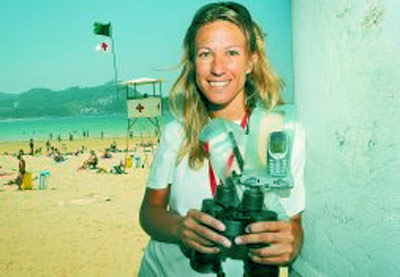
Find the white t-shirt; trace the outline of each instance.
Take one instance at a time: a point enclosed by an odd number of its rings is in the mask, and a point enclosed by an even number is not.
[[[189,167],[188,160],[188,156],[185,156],[179,164],[177,164],[177,156],[184,138],[184,133],[183,126],[177,121],[172,121],[166,125],[165,129],[151,167],[150,173],[147,182],[147,187],[153,189],[165,189],[171,184],[170,190],[169,209],[180,215],[184,216],[190,208],[200,209],[202,200],[206,198],[212,198],[209,179],[208,166],[208,161],[205,161],[202,168],[196,172]],[[150,239],[143,257],[139,273],[139,277],[166,276],[183,276],[187,277],[196,276],[202,277],[215,276],[215,274],[201,274],[191,269],[188,258],[184,256],[178,245],[173,243],[167,243]],[[297,123],[293,142],[291,164],[291,170],[294,181],[294,188],[276,193],[273,199],[277,199],[288,217],[299,213],[304,210],[305,201],[304,194],[303,173],[305,161],[305,138],[303,128]],[[243,261],[239,260],[233,260],[228,258],[222,264],[226,276],[243,276]]]

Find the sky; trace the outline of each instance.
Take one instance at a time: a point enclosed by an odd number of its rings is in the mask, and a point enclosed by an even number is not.
[[[113,59],[111,52],[107,53],[96,51],[95,47],[102,42],[108,42],[108,37],[93,35],[93,22],[112,23],[114,45],[119,82],[143,77],[167,79],[163,87],[163,95],[167,94],[174,80],[179,74],[179,63],[182,52],[182,40],[196,10],[205,4],[215,1],[203,0],[170,0],[166,1],[156,0],[39,0],[3,0],[0,5],[0,92],[13,93],[20,93],[33,88],[47,88],[59,91],[73,86],[88,87],[100,85],[114,80]],[[284,80],[287,86],[286,91],[290,99],[293,89],[293,81],[291,44],[290,0],[237,0],[249,9],[254,20],[262,26],[267,36],[267,48],[268,56],[273,66]]]

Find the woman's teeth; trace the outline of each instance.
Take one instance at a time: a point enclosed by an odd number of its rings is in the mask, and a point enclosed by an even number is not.
[[[229,81],[211,81],[209,82],[211,86],[218,87],[222,87],[228,85]]]

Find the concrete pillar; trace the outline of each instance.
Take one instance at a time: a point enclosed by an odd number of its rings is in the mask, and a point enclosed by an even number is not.
[[[307,160],[305,176],[306,192],[306,209],[304,216],[305,241],[302,252],[294,266],[304,276],[400,276],[400,1],[396,0],[346,0],[292,0],[292,9],[294,76],[295,80],[295,100],[298,106],[299,118],[303,123],[307,137]]]

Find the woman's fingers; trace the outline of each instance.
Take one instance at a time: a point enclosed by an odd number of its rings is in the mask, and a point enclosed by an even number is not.
[[[290,223],[284,222],[260,222],[249,225],[246,229],[250,233],[245,235],[240,236],[235,239],[235,243],[240,244],[258,244],[262,243],[268,245],[274,243],[293,243],[294,237],[291,230]]]
[[[223,231],[225,230],[225,226],[218,220],[211,216],[205,213],[201,212],[197,210],[189,210],[187,214],[187,217],[192,218],[197,222],[201,224],[206,225],[210,227],[219,231]]]
[[[270,222],[259,222],[251,224],[246,228],[247,234],[239,236],[234,240],[237,245],[244,244],[249,245],[249,254],[252,260],[259,263],[268,264],[285,264],[291,261],[297,254],[301,237],[296,238],[296,229],[294,226],[299,223],[293,220],[289,222],[282,221]],[[231,241],[219,233],[225,231],[225,226],[218,220],[209,215],[197,210],[190,210],[182,220],[180,225],[180,237],[184,244],[202,253],[216,253],[219,251],[218,246],[231,247]]]
[[[246,229],[249,233],[254,233],[273,232],[280,232],[286,230],[290,230],[291,226],[289,222],[281,221],[269,221],[267,222],[259,222],[250,224]]]
[[[285,254],[283,255],[270,257],[258,256],[254,256],[250,254],[250,257],[254,262],[262,264],[279,265],[284,265],[288,264],[291,260],[289,254]]]
[[[272,232],[267,232],[263,233],[251,234],[239,236],[235,239],[235,243],[238,244],[262,244],[266,245],[280,243],[286,243],[290,244],[294,242],[294,238],[290,233]]]
[[[221,222],[210,216],[206,214],[196,210],[190,210],[187,214],[183,219],[181,223],[180,231],[181,235],[181,240],[188,246],[200,252],[205,253],[216,253],[218,249],[217,245],[221,245],[225,247],[230,247],[231,243],[228,239],[218,233],[218,231],[222,231],[225,227]]]
[[[205,246],[205,245],[194,240],[191,240],[187,241],[186,245],[193,249],[194,249],[199,252],[206,254],[214,254],[219,252],[220,250],[219,248],[214,245],[213,247]]]
[[[197,234],[200,232],[193,230],[196,228],[188,228],[187,225],[185,229],[184,227],[181,232],[181,236],[184,241],[194,241],[199,244],[201,244],[205,246],[214,246],[217,244],[208,238],[207,240],[205,234],[204,236]]]
[[[236,244],[246,244],[250,246],[249,255],[254,262],[265,264],[287,264],[295,255],[295,238],[292,227],[290,222],[262,222],[254,223],[248,226],[247,231],[250,233],[238,237],[234,240]]]
[[[254,249],[249,250],[249,255],[253,261],[258,262],[270,264],[285,264],[289,263],[294,252],[292,244],[284,244],[271,244],[271,246]]]

